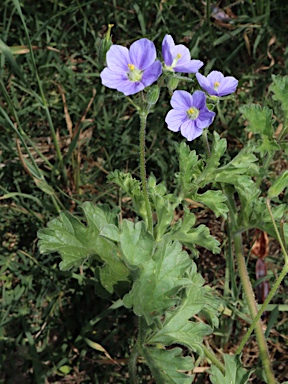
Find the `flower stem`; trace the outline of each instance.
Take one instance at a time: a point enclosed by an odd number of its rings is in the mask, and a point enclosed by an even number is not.
[[[242,249],[242,237],[240,233],[234,233],[234,245],[236,257],[239,273],[248,305],[251,317],[254,319],[257,315],[258,310],[253,291],[248,274],[246,267],[245,260]],[[270,362],[268,349],[266,341],[264,336],[261,319],[259,319],[255,325],[255,329],[257,341],[259,349],[260,355],[265,373],[266,373],[267,381],[270,384],[276,384],[276,382]]]
[[[285,264],[282,271],[274,284],[272,288],[253,321],[244,337],[241,343],[237,349],[236,354],[240,354],[244,346],[256,325],[257,321],[258,321],[270,302],[274,296],[276,292],[282,281],[288,272],[288,256],[284,245],[273,216],[270,204],[270,200],[267,198],[267,206],[276,234],[277,238],[279,242],[285,258]]]
[[[236,208],[232,190],[225,188],[225,194],[228,200],[229,211],[231,219],[233,230],[232,235],[234,242],[234,248],[239,274],[249,309],[252,320],[257,316],[258,310],[253,291],[249,277],[246,267],[245,259],[242,248],[242,237],[241,232],[237,231]],[[267,379],[268,384],[276,384],[276,382],[270,362],[268,349],[266,341],[264,336],[262,324],[260,317],[256,323],[255,321],[255,330],[260,356]]]
[[[151,205],[149,199],[146,176],[145,157],[145,137],[148,112],[142,109],[139,111],[140,123],[140,134],[139,138],[140,160],[140,171],[142,186],[143,193],[145,202],[147,218],[148,227],[148,231],[153,235],[153,229],[152,212]]]

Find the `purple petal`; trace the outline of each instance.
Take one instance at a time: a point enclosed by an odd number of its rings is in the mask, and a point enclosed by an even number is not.
[[[174,69],[176,72],[191,73],[197,73],[198,71],[204,64],[202,61],[198,60],[191,60],[185,64],[181,64],[181,59],[180,59]]]
[[[211,87],[212,86],[214,89],[214,83],[217,82],[221,83],[223,81],[224,77],[224,76],[221,72],[217,71],[212,71],[209,75],[208,73],[207,79]]]
[[[120,92],[124,93],[125,96],[127,96],[135,94],[139,92],[145,88],[145,86],[140,82],[132,82],[128,80],[129,81],[124,82],[117,87],[117,90]]]
[[[211,125],[216,114],[206,108],[205,109],[205,110],[200,111],[200,113],[198,117],[195,122],[197,127],[200,129],[203,129]]]
[[[196,77],[198,82],[203,89],[211,95],[217,95],[217,93],[214,89],[214,87],[211,87],[209,82],[206,77],[199,73],[196,73]]]
[[[184,122],[181,127],[181,133],[188,141],[192,141],[193,140],[201,135],[203,131],[202,129],[198,129],[195,124],[195,121],[189,120],[185,122]]]
[[[173,61],[172,51],[175,45],[174,42],[173,37],[172,39],[171,35],[165,35],[165,36],[162,43],[162,54],[165,64],[166,65],[170,67]]]
[[[112,45],[108,51],[106,56],[107,66],[112,70],[116,72],[123,72],[123,71],[127,72],[128,70],[128,65],[130,62],[128,49],[119,45]]]
[[[220,84],[219,88],[217,90],[219,96],[225,96],[229,94],[234,93],[238,85],[238,80],[233,77],[229,76],[227,77],[225,77]]]
[[[131,64],[134,64],[138,69],[143,70],[152,65],[156,58],[156,49],[154,43],[149,40],[145,38],[143,38],[133,43],[130,48],[130,54]]]
[[[193,100],[193,106],[200,110],[206,107],[206,97],[205,92],[197,90],[199,91],[195,91],[192,96]]]
[[[179,131],[182,124],[187,120],[188,120],[186,112],[182,110],[182,111],[171,109],[166,116],[165,121],[167,123],[168,127],[171,131],[175,132]]]
[[[124,83],[128,81],[129,81],[127,76],[125,73],[121,72],[115,72],[111,70],[112,69],[106,67],[101,73],[100,75],[102,82],[102,84],[109,88],[116,89]]]
[[[171,51],[173,59],[175,59],[179,53],[181,56],[177,64],[179,63],[179,66],[183,65],[191,60],[191,57],[189,49],[185,46],[181,44],[177,45],[175,45]]]
[[[141,82],[143,83],[145,87],[149,86],[150,85],[156,81],[158,79],[162,72],[162,66],[160,62],[161,61],[156,61],[144,71]]]
[[[179,110],[184,110],[186,114],[187,109],[191,108],[193,105],[193,99],[191,95],[191,94],[186,91],[180,91],[176,90],[173,94],[170,102],[172,107]]]

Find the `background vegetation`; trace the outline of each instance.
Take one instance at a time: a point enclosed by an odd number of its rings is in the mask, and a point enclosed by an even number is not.
[[[21,2],[22,15],[16,1],[3,0],[0,5],[1,54],[0,55],[0,278],[1,296],[0,329],[0,382],[5,384],[32,383],[127,383],[127,359],[135,336],[136,320],[126,309],[117,305],[117,296],[110,297],[98,284],[98,270],[96,260],[90,260],[79,269],[66,272],[59,271],[60,258],[55,255],[40,255],[37,246],[37,231],[63,209],[80,213],[78,206],[82,201],[105,202],[116,208],[120,202],[123,216],[129,217],[129,202],[114,185],[106,184],[106,177],[113,169],[128,170],[138,176],[138,119],[128,102],[116,92],[103,88],[98,76],[102,68],[98,58],[99,45],[109,23],[113,23],[113,43],[127,45],[142,37],[151,38],[159,48],[165,34],[172,34],[176,42],[187,44],[193,57],[205,62],[205,75],[213,68],[240,79],[236,97],[225,102],[213,125],[217,132],[228,139],[230,152],[237,152],[247,137],[238,107],[249,102],[274,104],[267,92],[273,74],[286,75],[288,66],[288,3],[278,0],[232,1],[209,2],[197,1],[112,1],[50,0],[38,2],[27,0]],[[178,164],[175,154],[175,143],[182,139],[167,129],[163,117],[169,109],[168,97],[163,94],[155,112],[148,120],[147,151],[147,171],[171,186]],[[280,382],[288,380],[287,311],[273,311],[268,324],[271,330],[269,345],[275,371]],[[204,251],[197,262],[202,273],[210,285],[222,291],[226,255],[215,256]],[[239,320],[228,317],[223,319],[218,335],[209,341],[216,349],[235,350],[241,334]],[[243,363],[256,369],[251,381],[261,384],[256,343],[251,339],[243,356]],[[223,243],[227,242],[221,226],[207,209],[198,216],[199,222],[209,223],[212,233]],[[271,276],[281,268],[278,245],[272,242],[267,260]],[[194,382],[205,383],[205,367],[210,366],[202,362]],[[281,157],[270,171],[277,174],[287,166],[287,161]],[[287,299],[284,285],[274,301],[283,304]],[[249,255],[253,233],[247,233],[246,251]],[[142,363],[144,382],[154,383]],[[249,261],[250,276],[255,275],[255,259]],[[201,140],[196,140],[189,145],[201,152]],[[14,56],[9,59],[6,46],[10,46]],[[275,122],[281,127],[281,118]]]

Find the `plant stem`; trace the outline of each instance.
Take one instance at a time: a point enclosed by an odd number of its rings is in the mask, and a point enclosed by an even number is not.
[[[211,152],[209,143],[207,133],[208,133],[208,129],[204,129],[202,133],[202,139],[204,143],[204,144],[206,147],[208,157],[212,156],[211,155]]]
[[[257,315],[258,310],[253,291],[248,274],[246,267],[245,260],[242,249],[242,237],[240,233],[234,233],[234,245],[236,257],[239,273],[248,305],[251,317],[254,319]],[[260,355],[265,373],[266,373],[267,381],[270,384],[276,384],[276,382],[271,365],[269,359],[269,354],[267,344],[264,336],[261,319],[259,319],[255,325],[255,329],[257,341],[259,349]]]
[[[258,310],[253,291],[250,281],[246,266],[245,260],[242,248],[242,237],[241,233],[238,229],[236,217],[236,209],[235,202],[233,198],[233,192],[229,188],[225,188],[224,191],[227,198],[230,216],[233,229],[232,235],[234,242],[234,247],[236,258],[239,274],[246,298],[251,316],[253,320],[257,315]],[[255,329],[257,341],[259,349],[260,357],[262,361],[263,367],[266,374],[267,380],[269,384],[276,384],[276,382],[271,365],[270,366],[268,347],[264,335],[262,325],[260,318],[255,325]]]
[[[138,347],[137,343],[136,343],[133,348],[130,356],[128,365],[129,369],[129,380],[131,384],[138,384],[139,382],[139,380],[137,374],[137,361],[139,353],[138,351]]]
[[[261,317],[263,313],[266,309],[269,303],[274,296],[276,292],[282,281],[288,272],[288,264],[285,264],[285,265],[281,273],[277,279],[271,290],[268,295],[257,314],[244,337],[241,342],[236,351],[236,354],[240,354],[243,348],[254,329],[258,321]]]
[[[222,373],[224,374],[225,372],[225,366],[220,362],[216,356],[210,349],[203,345],[202,348],[203,346],[204,353],[207,358],[218,368],[219,368]]]
[[[140,171],[142,186],[143,193],[145,202],[147,217],[148,226],[148,230],[153,236],[153,229],[152,212],[151,205],[149,199],[146,176],[145,157],[145,135],[148,112],[142,109],[139,111],[140,123],[140,134],[139,138],[140,160]]]

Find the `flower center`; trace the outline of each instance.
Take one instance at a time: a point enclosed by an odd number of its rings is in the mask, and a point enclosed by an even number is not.
[[[134,82],[141,81],[143,73],[143,72],[135,67],[136,66],[132,64],[128,64],[128,69],[129,69],[127,73],[128,77],[131,82]]]
[[[220,82],[216,81],[214,83],[214,89],[217,90],[219,88],[220,84]]]
[[[177,64],[180,58],[181,58],[181,54],[177,54],[172,63],[171,66],[166,66],[165,64],[165,69],[168,71],[173,71],[171,72],[175,71],[173,69]]]
[[[190,120],[194,120],[197,119],[198,115],[199,117],[199,110],[197,108],[193,107],[190,108],[186,111],[187,115],[187,116]]]

